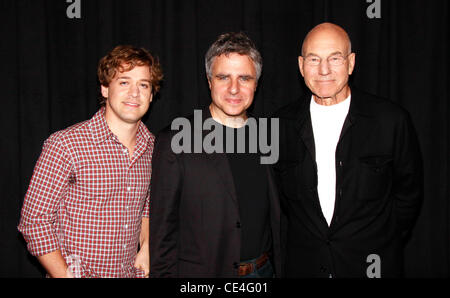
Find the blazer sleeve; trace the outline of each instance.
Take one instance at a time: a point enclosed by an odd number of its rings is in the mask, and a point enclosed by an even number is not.
[[[395,143],[394,173],[393,188],[393,192],[397,222],[398,227],[402,236],[406,236],[413,226],[419,213],[423,197],[423,167],[419,144],[413,125],[408,113],[406,111],[397,127]]]
[[[171,134],[167,132],[163,132],[157,137],[152,160],[152,174],[150,204],[150,257],[151,261],[150,272],[150,277],[177,277],[178,242],[179,232],[179,210],[181,175],[182,171],[179,160],[179,155],[174,154],[171,148]]]

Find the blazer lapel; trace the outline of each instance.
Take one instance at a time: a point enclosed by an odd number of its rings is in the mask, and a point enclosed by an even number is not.
[[[313,160],[315,161],[316,156],[315,155],[315,146],[313,133],[312,126],[310,111],[309,109],[310,105],[310,100],[305,98],[301,107],[297,122],[296,123],[296,128],[298,132],[300,137],[305,145]]]
[[[301,138],[312,158],[315,162],[316,157],[315,152],[315,145],[313,131],[312,127],[311,116],[309,110],[307,110],[301,123],[299,123],[299,134]]]
[[[372,121],[368,121],[371,117],[370,108],[365,106],[363,97],[357,89],[351,87],[351,101],[348,114],[345,120],[336,149],[336,157],[347,161],[355,158],[354,152],[360,152],[359,148],[363,147],[366,140],[366,136],[370,135],[374,129],[374,124]],[[353,210],[351,207],[352,201],[346,202],[347,197],[342,197],[337,195],[336,197],[334,213],[330,228],[335,231],[339,226],[335,220],[335,214],[342,218],[347,212],[351,212]],[[358,140],[358,142],[354,142],[354,140]]]
[[[306,148],[309,153],[315,167],[312,170],[315,177],[315,187],[310,195],[313,201],[313,205],[316,210],[309,214],[311,214],[310,220],[314,223],[316,229],[322,236],[326,236],[328,232],[328,225],[324,216],[323,215],[317,191],[317,170],[315,148],[315,144],[313,131],[310,110],[310,103],[311,97],[304,98],[304,104],[299,115],[299,118],[296,124],[298,134]],[[301,193],[300,188],[297,192]],[[302,175],[302,173],[298,173],[298,175]]]
[[[206,156],[206,158],[210,161],[211,165],[220,177],[220,179],[224,185],[226,190],[234,202],[238,204],[235,186],[229,162],[227,158],[226,153],[213,153],[209,154],[203,152],[202,154]],[[202,114],[205,120],[212,117],[208,107],[204,108]],[[202,137],[203,135],[202,141],[211,131],[206,131],[202,129]]]

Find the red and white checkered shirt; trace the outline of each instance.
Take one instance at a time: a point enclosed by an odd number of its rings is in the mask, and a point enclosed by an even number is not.
[[[18,228],[25,238],[29,250],[32,255],[41,256],[59,249],[71,269],[80,273],[81,277],[142,277],[144,272],[133,268],[138,248],[142,217],[149,217],[149,201],[151,173],[151,160],[155,138],[141,121],[138,129],[135,150],[131,159],[128,150],[108,128],[104,115],[105,109],[101,108],[92,119],[77,124],[53,134],[45,141],[42,152],[38,160],[23,204],[20,223]]]

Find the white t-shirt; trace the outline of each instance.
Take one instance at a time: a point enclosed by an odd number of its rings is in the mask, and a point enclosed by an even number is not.
[[[351,95],[343,101],[335,105],[327,106],[317,104],[312,96],[310,109],[315,145],[316,159],[318,175],[318,194],[322,212],[329,226],[330,225],[334,210],[335,203],[336,181],[335,153],[336,149],[345,119],[348,113],[351,99]]]

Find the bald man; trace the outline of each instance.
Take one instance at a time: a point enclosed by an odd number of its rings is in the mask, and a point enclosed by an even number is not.
[[[355,67],[355,54],[351,50],[351,42],[345,30],[331,23],[323,23],[312,29],[307,35],[303,43],[301,55],[298,59],[299,69],[310,92],[306,97],[280,110],[277,115],[280,120],[280,158],[275,167],[283,208],[287,216],[285,277],[401,277],[403,273],[403,250],[405,242],[419,211],[422,194],[422,168],[418,142],[408,113],[396,104],[381,98],[367,94],[349,86],[348,80]]]

